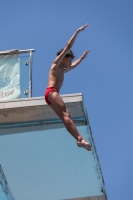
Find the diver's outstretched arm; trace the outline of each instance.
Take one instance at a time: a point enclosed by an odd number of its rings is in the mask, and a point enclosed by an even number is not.
[[[91,50],[88,50],[84,52],[82,56],[71,64],[69,68],[64,71],[65,73],[73,69],[79,65],[83,60],[84,59],[85,59],[87,55],[90,51]]]
[[[59,64],[63,58],[69,51],[73,45],[77,36],[81,31],[85,30],[85,27],[86,29],[89,25],[90,24],[85,24],[85,25],[81,27],[78,29],[77,30],[67,43],[66,47],[64,49],[58,57],[54,60],[54,64]]]

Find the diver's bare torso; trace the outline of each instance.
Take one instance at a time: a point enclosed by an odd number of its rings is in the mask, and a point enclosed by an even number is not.
[[[50,69],[48,80],[48,87],[54,87],[59,91],[62,86],[64,79],[64,69],[62,65],[62,64],[61,62],[58,66],[54,64],[53,63]]]

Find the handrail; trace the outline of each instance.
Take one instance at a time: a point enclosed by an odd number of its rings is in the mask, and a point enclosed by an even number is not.
[[[13,50],[0,51],[0,55],[6,55],[17,54],[26,53],[35,52],[35,49],[28,49],[24,50],[12,49]]]

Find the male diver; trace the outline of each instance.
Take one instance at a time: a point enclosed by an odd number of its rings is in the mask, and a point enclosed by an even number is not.
[[[65,126],[68,132],[76,139],[78,147],[82,147],[89,151],[91,150],[91,147],[89,143],[81,136],[72,120],[70,115],[60,95],[59,94],[60,89],[62,86],[64,79],[64,73],[68,72],[78,66],[86,57],[89,52],[89,50],[85,51],[81,57],[72,63],[73,58],[74,60],[74,55],[71,49],[73,45],[78,34],[84,30],[90,25],[86,24],[78,29],[76,31],[72,37],[70,39],[64,49],[61,49],[58,53],[57,51],[57,56],[53,62],[51,67],[50,70],[48,80],[48,85],[44,95],[45,96],[45,100],[47,103],[54,111],[59,117],[59,118],[63,120]]]

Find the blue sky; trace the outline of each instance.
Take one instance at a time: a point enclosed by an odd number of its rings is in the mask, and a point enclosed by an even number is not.
[[[132,13],[133,3],[131,0],[94,1],[84,0],[75,0],[67,1],[55,0],[40,1],[42,0],[24,1],[9,0],[5,1],[0,1],[1,25],[0,35],[1,41],[1,46],[0,50],[15,49],[26,49],[35,48],[33,64],[33,96],[43,96],[44,91],[47,86],[47,78],[50,66],[55,57],[56,52],[60,49],[64,47],[69,39],[79,27],[87,23],[91,24],[86,30],[79,34],[72,49],[78,59],[86,49],[90,49],[91,51],[86,59],[74,70],[65,75],[65,81],[60,94],[83,93],[91,127],[101,166],[105,182],[109,200],[119,200],[132,199],[133,167],[133,160],[132,156],[133,146],[132,144],[133,136],[133,59],[133,11]]]

